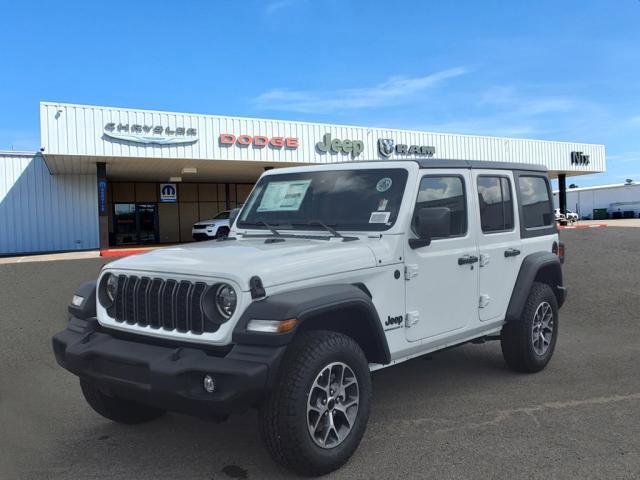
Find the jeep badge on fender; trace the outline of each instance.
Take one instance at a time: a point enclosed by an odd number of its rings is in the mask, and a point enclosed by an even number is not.
[[[79,377],[82,393],[93,410],[112,421],[132,424],[150,421],[170,410],[217,421],[256,406],[265,448],[276,461],[302,475],[317,476],[335,470],[348,461],[365,434],[372,401],[371,372],[421,355],[476,340],[500,339],[504,361],[514,370],[533,373],[544,369],[552,357],[558,337],[559,311],[566,297],[562,273],[564,247],[558,239],[548,174],[543,167],[512,163],[430,160],[356,162],[276,169],[264,172],[241,209],[229,212],[229,233],[213,243],[165,248],[105,264],[97,279],[78,287],[69,306],[69,326],[52,338],[57,363]],[[357,140],[333,139],[328,133],[319,149],[358,155],[363,147]],[[413,394],[409,383],[405,395]]]

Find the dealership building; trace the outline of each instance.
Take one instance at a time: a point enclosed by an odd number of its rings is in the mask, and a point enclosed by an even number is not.
[[[0,151],[0,255],[56,251],[104,249],[114,246],[190,242],[192,224],[242,204],[257,179],[265,170],[278,167],[341,162],[352,160],[402,160],[418,158],[507,161],[546,165],[552,178],[558,178],[560,206],[565,202],[566,177],[606,171],[604,145],[463,135],[275,120],[179,113],[46,102],[40,104],[41,149],[37,152]]]

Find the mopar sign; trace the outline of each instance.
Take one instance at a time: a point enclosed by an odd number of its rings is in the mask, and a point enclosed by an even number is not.
[[[160,185],[160,202],[177,202],[177,191],[175,183],[164,183]]]

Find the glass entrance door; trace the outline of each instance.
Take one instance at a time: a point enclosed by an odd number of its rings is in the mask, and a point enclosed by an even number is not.
[[[157,213],[157,204],[136,204],[136,211],[138,231],[138,243],[150,244],[158,242]]]
[[[158,225],[157,204],[151,203],[114,203],[114,240],[116,246],[123,245],[146,244],[158,243]]]

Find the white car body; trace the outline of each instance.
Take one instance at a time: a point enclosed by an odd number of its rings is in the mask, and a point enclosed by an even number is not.
[[[106,327],[152,336],[216,345],[228,345],[238,320],[252,301],[249,286],[250,277],[260,275],[267,296],[311,286],[362,283],[366,285],[381,321],[402,317],[402,323],[383,326],[391,357],[389,365],[472,339],[499,333],[504,323],[508,304],[523,259],[531,253],[542,251],[551,252],[554,242],[558,242],[558,233],[521,238],[520,215],[514,214],[514,229],[485,235],[480,228],[476,182],[478,175],[494,175],[508,178],[513,192],[518,182],[511,170],[456,168],[422,169],[413,161],[388,161],[287,168],[265,172],[263,176],[318,170],[350,170],[380,168],[402,168],[408,172],[405,191],[395,225],[383,232],[339,231],[343,235],[357,236],[358,241],[294,239],[268,244],[264,239],[244,238],[249,234],[265,233],[265,229],[231,229],[232,241],[170,247],[118,260],[105,266],[102,273],[160,277],[167,279],[201,281],[211,284],[223,281],[233,286],[238,294],[238,305],[232,317],[215,332],[195,335],[118,322],[97,302],[97,319]],[[439,174],[461,176],[466,187],[466,206],[469,218],[465,236],[433,240],[428,248],[409,249],[408,238],[416,237],[411,228],[412,215],[422,176]],[[465,255],[477,256],[480,260],[476,266],[458,265],[456,260]],[[503,253],[507,249],[515,249],[522,253],[508,259]],[[380,364],[369,364],[372,371],[384,366]],[[518,211],[517,195],[513,197],[514,209]]]
[[[567,209],[563,215],[558,207],[554,211],[554,213],[556,221],[560,221],[565,220],[571,222],[576,222],[580,219],[579,218],[578,214]]]
[[[192,228],[192,237],[196,240],[205,240],[218,238],[221,227],[226,235],[229,230],[229,211],[225,211],[220,213],[212,219],[208,220],[202,220],[194,224]]]

